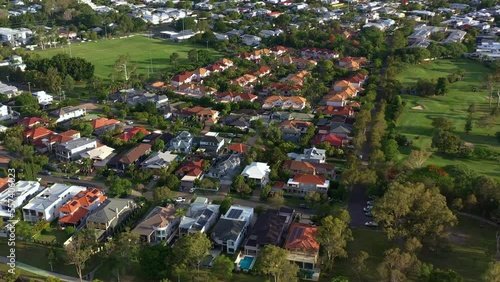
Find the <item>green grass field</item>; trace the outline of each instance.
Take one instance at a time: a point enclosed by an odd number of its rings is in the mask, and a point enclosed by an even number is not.
[[[412,139],[416,148],[430,149],[433,130],[431,124],[433,119],[437,117],[445,117],[451,119],[456,128],[455,132],[466,142],[472,143],[476,146],[485,147],[495,150],[500,151],[500,147],[494,135],[500,128],[500,121],[488,132],[478,127],[477,122],[480,117],[490,113],[491,109],[487,98],[488,94],[483,84],[491,70],[476,62],[468,60],[440,60],[426,64],[411,66],[402,71],[398,78],[405,86],[414,85],[419,78],[436,79],[450,74],[459,69],[465,70],[465,76],[463,80],[449,85],[447,95],[426,98],[412,95],[403,95],[404,99],[407,103],[405,110],[398,122],[397,127],[400,133],[405,135]],[[498,162],[492,161],[474,161],[455,158],[446,158],[435,154],[428,160],[429,164],[443,165],[456,164],[463,164],[485,174],[495,177],[500,178],[500,171]],[[467,109],[472,102],[478,106],[478,110],[473,117],[473,128],[469,135],[465,133],[464,126],[468,114]],[[404,159],[409,152],[410,148],[400,148]],[[415,110],[411,108],[420,105],[424,106],[424,110]],[[473,88],[477,88],[478,92],[473,92]],[[496,101],[491,104],[495,105]]]
[[[445,245],[450,246],[445,250],[430,251],[425,249],[419,254],[419,258],[422,262],[431,263],[437,268],[444,269],[452,269],[461,275],[465,281],[477,281],[486,270],[489,262],[492,261],[495,254],[495,235],[496,229],[488,225],[483,226],[476,220],[461,216],[458,216],[459,224],[450,230],[450,236]],[[383,260],[385,250],[391,248],[392,244],[388,241],[385,233],[372,230],[360,229],[353,230],[354,241],[349,244],[348,249],[349,258],[345,259],[338,259],[335,264],[335,275],[341,275],[354,279],[351,264],[351,258],[361,251],[367,252],[369,257],[366,263],[368,270],[368,281],[377,281],[377,267]],[[324,279],[325,282],[330,280]]]
[[[93,42],[80,43],[71,45],[71,55],[75,57],[82,57],[95,65],[95,75],[99,77],[107,80],[110,73],[114,72],[114,65],[117,58],[121,55],[130,55],[131,61],[137,65],[139,73],[148,74],[151,69],[154,74],[160,74],[169,64],[169,57],[174,52],[179,53],[180,57],[179,65],[188,63],[187,56],[190,49],[201,49],[205,47],[186,43],[178,43],[171,41],[155,39],[151,39],[140,35],[136,35],[128,38],[121,38],[110,39]],[[70,48],[66,46],[59,47],[36,52],[43,57],[51,57],[57,54],[62,53],[70,54]],[[220,55],[212,49],[209,50],[214,58]]]

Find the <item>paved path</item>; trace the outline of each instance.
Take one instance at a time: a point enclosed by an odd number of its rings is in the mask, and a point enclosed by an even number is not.
[[[41,269],[16,261],[16,268],[30,272],[40,276],[46,277],[50,276],[59,278],[63,280],[64,281],[77,282],[81,281],[78,278],[51,272]],[[0,262],[3,263],[7,263],[9,262],[8,258],[4,257],[0,257]],[[85,281],[87,280],[82,280]]]

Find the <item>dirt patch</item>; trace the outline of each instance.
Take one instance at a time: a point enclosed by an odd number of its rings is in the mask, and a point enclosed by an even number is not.
[[[448,240],[453,243],[461,245],[465,245],[468,238],[468,235],[460,233],[450,233],[448,236]]]
[[[425,110],[426,108],[426,107],[422,105],[418,105],[411,108],[413,110]]]
[[[88,110],[95,110],[99,108],[99,107],[92,103],[86,103],[81,105],[80,106],[80,107],[84,107]]]

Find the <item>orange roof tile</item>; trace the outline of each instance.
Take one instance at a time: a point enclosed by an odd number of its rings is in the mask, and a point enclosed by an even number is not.
[[[296,174],[293,179],[294,182],[297,182],[310,184],[321,185],[325,184],[326,180],[326,178],[322,176],[318,175],[304,174]]]
[[[241,153],[245,153],[247,150],[248,149],[248,145],[241,143],[235,143],[227,147],[228,149],[229,150]]]
[[[316,233],[318,232],[318,228],[310,225],[296,222],[291,224],[284,248],[290,250],[295,250],[308,252],[313,253],[319,252],[320,245],[315,239]]]

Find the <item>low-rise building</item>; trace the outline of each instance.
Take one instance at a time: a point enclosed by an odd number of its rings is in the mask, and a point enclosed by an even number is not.
[[[15,184],[10,182],[8,178],[7,178],[5,183],[9,189],[0,189],[0,218],[10,218],[17,208],[21,207],[26,201],[38,192],[41,188],[39,182],[35,181],[19,181]]]
[[[306,278],[317,281],[319,278],[320,271],[317,267],[320,245],[315,238],[318,231],[318,227],[296,222],[291,224],[284,246],[285,249],[289,251],[287,259],[292,262],[298,264],[300,269],[307,271]]]
[[[178,232],[178,228],[180,221],[179,216],[176,216],[176,210],[173,204],[171,204],[166,207],[162,207],[158,206],[153,209],[132,231],[132,232],[140,235],[141,241],[149,243],[156,243],[164,241],[168,243],[171,241]]]
[[[234,254],[244,240],[251,222],[252,223],[254,211],[252,207],[235,206],[233,205],[219,220],[216,224],[212,232],[211,237],[215,243],[225,249],[228,254]]]
[[[249,235],[249,237],[244,247],[244,251],[246,255],[252,255],[257,256],[262,248],[267,245],[272,245],[279,246],[281,242],[282,236],[285,231],[285,227],[288,220],[292,220],[289,217],[282,215],[281,216],[277,210],[269,209],[263,213],[259,215]]]
[[[259,184],[262,186],[266,185],[269,180],[269,175],[271,171],[270,167],[267,163],[257,162],[253,162],[245,167],[241,174],[247,180],[254,180]]]
[[[330,183],[325,177],[320,175],[304,174],[297,174],[289,179],[285,188],[285,193],[296,194],[303,196],[313,191],[324,194],[328,191]]]
[[[64,107],[60,109],[56,110],[51,113],[56,119],[56,123],[60,123],[66,121],[86,115],[86,108],[82,106],[76,106],[78,107],[71,106],[67,106],[69,107]]]
[[[152,170],[156,171],[168,169],[168,168],[173,161],[178,159],[179,156],[175,154],[172,154],[171,151],[167,151],[163,152],[159,151],[157,152],[153,152],[143,163],[142,161],[141,167],[146,170]]]
[[[36,97],[38,101],[39,105],[43,106],[44,107],[52,104],[53,100],[53,96],[48,94],[44,91],[37,91],[32,93],[32,95]]]
[[[77,194],[65,204],[58,209],[59,213],[59,217],[58,224],[61,227],[74,226],[72,227],[78,228],[85,224],[86,219],[89,214],[108,198],[104,195],[102,191],[96,188],[91,188],[85,191],[81,191]]]
[[[190,234],[194,234],[199,232],[204,233],[208,231],[213,225],[216,222],[219,215],[219,211],[220,205],[216,205],[204,203],[195,203],[190,204],[185,216],[182,216],[179,227],[179,235],[182,236]]]
[[[97,139],[93,139],[84,137],[86,138],[81,138],[72,140],[56,145],[54,149],[56,154],[57,159],[68,162],[80,159],[81,158],[81,154],[91,150],[97,148]]]
[[[96,229],[96,235],[99,239],[103,239],[106,236],[112,234],[115,228],[125,220],[136,207],[136,205],[133,200],[129,199],[108,198],[87,217],[86,226]]]

